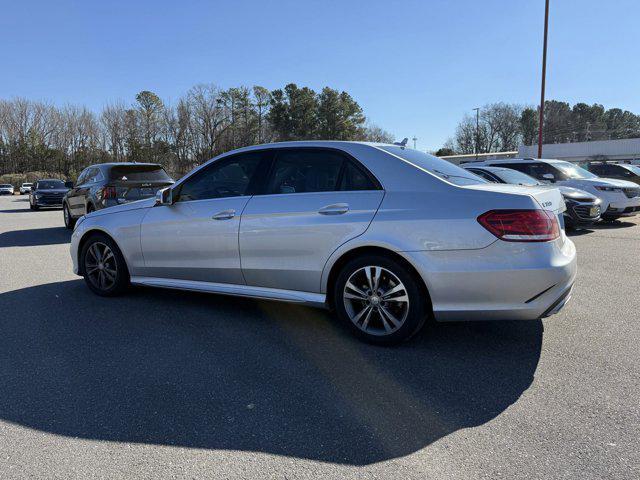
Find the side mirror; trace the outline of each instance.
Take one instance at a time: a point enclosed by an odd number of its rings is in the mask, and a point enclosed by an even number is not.
[[[555,177],[553,174],[549,173],[546,173],[542,175],[542,178],[551,182],[555,182]]]
[[[65,187],[71,189],[74,187],[74,182],[70,181],[66,181],[68,182],[65,182]]]
[[[158,190],[155,197],[155,206],[162,205],[170,205],[173,203],[172,198],[172,188],[169,187]]]

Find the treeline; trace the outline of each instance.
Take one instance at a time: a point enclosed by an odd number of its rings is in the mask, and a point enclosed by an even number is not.
[[[260,86],[221,89],[213,85],[198,85],[192,88],[173,105],[169,105],[153,92],[141,91],[132,104],[117,102],[106,106],[98,114],[82,106],[70,105],[65,107],[19,98],[0,101],[0,173],[22,173],[32,171],[56,172],[73,179],[86,166],[94,163],[114,161],[161,162],[174,176],[179,176],[202,162],[231,149],[272,141],[318,139],[393,141],[390,134],[368,122],[360,106],[349,94],[326,87],[318,93],[309,88],[290,84],[272,91]]]
[[[484,153],[517,150],[518,144],[531,145],[537,143],[539,126],[539,108],[525,107],[517,104],[493,103],[480,108],[478,127],[476,130],[476,116],[466,115],[458,124],[455,134],[436,154],[440,155],[465,154],[474,153],[477,146],[479,153]],[[628,111],[617,108],[606,109],[600,104],[589,105],[585,103],[578,103],[572,106],[566,102],[551,100],[545,102],[543,137],[543,143],[560,143],[629,138],[640,138],[640,116]]]

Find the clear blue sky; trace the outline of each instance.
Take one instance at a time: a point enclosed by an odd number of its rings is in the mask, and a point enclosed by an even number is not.
[[[120,99],[131,103],[138,90],[153,90],[165,100],[174,101],[194,84],[212,82],[222,87],[258,84],[273,89],[291,82],[319,89],[326,85],[350,92],[373,121],[399,137],[417,135],[419,149],[436,149],[452,134],[459,119],[474,107],[497,101],[533,104],[539,100],[540,62],[544,0],[433,0],[398,2],[376,0],[360,1],[137,1],[50,1],[6,0],[0,15],[0,98],[23,97],[50,101],[56,104],[80,103],[98,111],[105,103]],[[640,3],[636,0],[551,0],[547,98],[602,103],[607,107],[618,106],[640,114],[640,25]]]

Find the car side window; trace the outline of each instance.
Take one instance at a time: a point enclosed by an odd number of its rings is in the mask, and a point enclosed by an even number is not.
[[[611,174],[619,176],[623,176],[628,177],[633,176],[633,173],[629,170],[623,167],[616,165],[611,165]]]
[[[561,171],[552,167],[545,163],[515,163],[511,164],[502,164],[503,167],[513,169],[529,175],[541,181],[547,181],[544,177],[545,174],[553,174],[556,180],[561,180],[565,178]]]
[[[86,177],[84,181],[84,183],[93,183],[97,180],[97,176],[99,172],[99,169],[93,167],[88,169]]]
[[[378,188],[368,175],[351,161],[345,159],[340,184],[339,190],[344,191],[354,191],[377,190]]]
[[[266,194],[280,194],[303,193],[333,191],[338,190],[338,178],[344,159],[341,154],[328,150],[315,150],[293,149],[278,152],[271,171],[266,190]]]
[[[177,202],[221,198],[247,195],[253,176],[264,155],[263,151],[236,155],[230,158],[217,161],[198,172],[181,184],[177,189]]]
[[[77,185],[81,185],[85,183],[89,169],[88,168],[84,170],[83,170],[78,177],[76,183]]]

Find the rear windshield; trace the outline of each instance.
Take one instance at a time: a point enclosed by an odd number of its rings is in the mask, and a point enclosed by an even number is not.
[[[467,185],[484,184],[488,182],[476,175],[449,162],[423,152],[398,146],[385,146],[378,147],[383,150],[399,157],[405,160],[415,166],[425,170],[451,183],[462,186]]]
[[[40,189],[60,189],[65,188],[65,183],[59,180],[47,180],[45,181],[39,181],[37,184],[37,188]]]
[[[112,167],[110,174],[111,179],[115,180],[130,181],[160,181],[173,182],[171,178],[162,167],[155,165],[131,165],[131,166]]]

